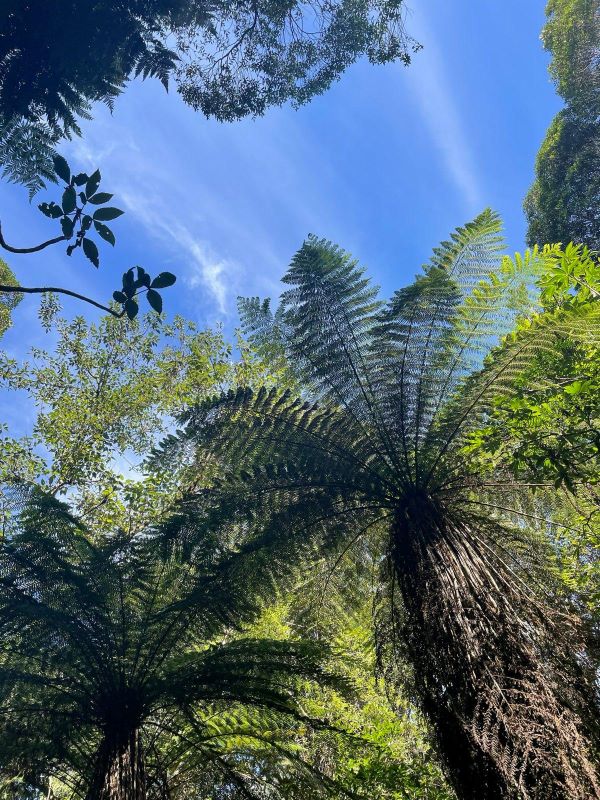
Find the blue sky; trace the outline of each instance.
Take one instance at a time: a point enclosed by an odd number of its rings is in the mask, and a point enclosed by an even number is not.
[[[101,247],[101,269],[97,273],[79,252],[69,260],[60,246],[35,256],[12,256],[8,261],[24,285],[61,284],[106,302],[125,268],[139,263],[152,273],[167,269],[178,274],[178,284],[164,293],[167,309],[208,325],[222,320],[229,332],[236,325],[236,295],[278,295],[280,279],[291,257],[309,231],[333,240],[358,257],[387,295],[410,280],[438,242],[488,205],[498,210],[504,217],[509,250],[523,249],[525,226],[521,203],[532,178],[535,155],[547,127],[560,105],[547,72],[547,57],[538,38],[544,21],[544,0],[412,0],[407,28],[424,46],[408,69],[398,64],[375,68],[364,62],[354,66],[328,92],[301,109],[272,109],[261,119],[224,124],[208,121],[185,106],[174,91],[167,95],[157,81],[135,82],[117,101],[113,115],[100,106],[80,139],[62,149],[75,170],[101,167],[103,189],[115,192],[115,201],[127,214],[113,224],[118,245]],[[29,245],[53,235],[56,223],[44,219],[22,188],[0,184],[0,209],[4,235],[13,245]],[[3,346],[16,356],[48,340],[36,320],[37,299],[27,298],[15,314],[15,326],[4,339]],[[93,310],[67,300],[64,313],[97,316]],[[36,202],[57,197],[52,189],[39,195]]]

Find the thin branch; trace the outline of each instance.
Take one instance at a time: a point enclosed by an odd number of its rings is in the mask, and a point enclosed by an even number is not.
[[[247,36],[251,35],[253,33],[257,26],[259,19],[258,9],[256,3],[253,3],[253,20],[246,28],[238,38],[224,54],[216,59],[211,66],[212,68],[226,60],[233,52],[239,48]]]
[[[28,248],[15,248],[7,244],[3,236],[0,223],[0,246],[9,252],[17,254],[28,254],[38,252],[52,245],[63,241],[67,241],[67,237],[63,235],[44,242],[38,245]]]
[[[86,296],[64,288],[54,287],[26,287],[10,285],[4,285],[0,284],[0,293],[18,293],[33,294],[54,293],[67,295],[83,301],[96,307],[97,308],[106,312],[117,318],[122,318],[124,311],[118,312],[113,309],[94,300]],[[29,251],[20,251],[24,253]]]

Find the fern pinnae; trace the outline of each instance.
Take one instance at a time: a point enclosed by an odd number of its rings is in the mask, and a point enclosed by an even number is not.
[[[319,259],[328,276],[333,274],[337,278],[340,270],[352,288],[346,291],[346,297],[351,293],[358,297],[352,308],[353,318],[349,317],[349,310],[340,297],[340,288],[324,297],[323,302],[314,304],[319,311],[319,328],[323,329],[323,321],[328,320],[335,334],[334,345],[328,350],[329,354],[342,352],[344,358],[340,370],[350,369],[352,393],[357,389],[367,411],[357,415],[353,408],[352,398],[348,398],[339,383],[340,371],[316,379],[326,384],[340,403],[363,429],[365,437],[369,438],[367,421],[375,425],[385,452],[379,455],[395,463],[396,459],[393,446],[388,436],[373,395],[370,371],[357,336],[357,331],[365,337],[375,322],[381,303],[376,301],[377,289],[370,287],[369,280],[361,280],[364,270],[357,268],[356,261],[351,261],[348,255],[326,242],[310,236],[293,261],[283,282],[295,284],[294,289],[286,291],[282,297],[283,317],[289,327],[293,327],[293,321],[298,315],[307,277],[323,292],[326,278],[317,282],[315,276],[298,268],[305,261],[307,252]],[[304,336],[299,344],[298,351],[301,358],[311,365],[312,377],[320,376],[322,365],[320,350]],[[341,331],[334,310],[340,314],[346,330]],[[350,352],[347,342],[347,338],[352,342],[354,354]],[[336,266],[330,268],[332,261]],[[302,322],[298,328],[302,331]]]
[[[320,605],[324,604],[325,597],[334,574],[346,556],[352,548],[371,528],[384,522],[392,518],[392,514],[384,514],[374,520],[370,521],[365,525],[359,528],[357,533],[353,535],[336,558],[333,564],[327,572],[320,594]],[[357,510],[364,510],[377,508],[375,506],[358,508]]]
[[[440,385],[436,383],[435,388],[436,399],[433,407],[429,414],[430,425],[434,421],[441,408],[448,401],[448,392],[456,382],[455,371],[461,363],[484,319],[493,309],[483,305],[481,313],[478,319],[470,321],[471,331],[461,337],[462,343],[457,347],[457,342],[452,342],[451,349],[454,353],[450,367],[445,367],[443,358],[438,369],[445,369],[446,375]],[[460,244],[460,249],[456,250],[450,258],[450,262],[447,268],[449,276],[453,276],[457,273],[457,286],[463,297],[463,303],[457,306],[454,314],[449,321],[455,337],[465,306],[472,294],[468,294],[466,287],[461,285],[460,278],[460,266],[461,258],[465,258],[472,244],[469,237],[459,228],[460,233],[457,237]],[[491,221],[498,236],[492,242],[494,249],[486,252],[491,261],[504,241],[500,235],[501,227],[499,218],[493,217]],[[474,235],[479,237],[478,222],[482,217],[485,224],[490,225],[487,212],[485,212],[471,224],[475,227]],[[489,233],[485,227],[484,232]],[[420,380],[424,380],[422,374]]]
[[[427,481],[432,477],[437,466],[455,439],[462,430],[462,427],[465,422],[473,413],[483,398],[496,384],[499,378],[503,376],[511,366],[528,348],[528,343],[525,343],[513,354],[512,359],[507,359],[505,363],[493,374],[488,379],[487,375],[482,386],[478,391],[474,398],[470,398],[468,403],[458,416],[458,419],[452,421],[450,431],[444,433],[444,442],[434,458],[427,477]]]
[[[405,369],[407,361],[410,339],[414,322],[414,314],[416,314],[416,307],[413,312],[413,316],[409,320],[409,327],[406,334],[400,368],[399,395],[399,417],[402,446],[404,457],[407,479],[410,480],[411,474],[410,460],[408,446],[407,424],[405,421],[407,416],[405,406],[409,404],[406,403],[405,380]]]

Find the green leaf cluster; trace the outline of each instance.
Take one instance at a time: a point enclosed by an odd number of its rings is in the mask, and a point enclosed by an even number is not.
[[[570,244],[565,248],[555,245],[527,252],[524,259],[537,261],[541,268],[538,280],[541,301],[547,318],[555,322],[558,331],[549,347],[541,348],[515,381],[510,395],[497,398],[484,427],[473,434],[465,453],[478,453],[486,460],[492,457],[505,464],[517,478],[524,480],[550,481],[556,485],[574,489],[576,484],[591,485],[598,482],[600,386],[600,352],[597,341],[589,327],[597,310],[600,296],[600,262],[583,246]],[[580,319],[580,325],[560,336],[560,321],[566,314]],[[531,324],[524,319],[520,327],[524,330]]]
[[[53,173],[64,185],[61,201],[42,202],[38,207],[45,216],[60,222],[62,235],[30,248],[13,248],[0,236],[0,245],[8,251],[18,253],[30,253],[37,252],[62,241],[70,242],[65,251],[70,257],[76,249],[81,248],[84,254],[95,267],[99,268],[99,252],[97,244],[90,236],[92,226],[99,236],[113,246],[116,240],[113,231],[105,223],[121,216],[124,212],[116,207],[104,205],[114,197],[110,193],[98,191],[102,179],[99,169],[89,175],[85,172],[74,174],[65,159],[59,155],[53,157]],[[121,308],[120,312],[66,288],[48,287],[23,287],[23,292],[36,293],[63,293],[92,304],[118,317],[126,316],[132,321],[139,312],[139,295],[145,295],[150,307],[160,315],[163,309],[163,298],[157,290],[172,286],[177,280],[171,272],[162,272],[153,279],[142,266],[128,269],[122,276],[122,289],[113,293],[113,299]],[[11,295],[11,289],[6,285],[2,293]],[[85,208],[89,204],[98,208]]]
[[[169,287],[176,282],[176,277],[170,272],[159,273],[153,280],[143,268],[137,266],[137,278],[134,274],[133,267],[123,274],[123,285],[122,290],[113,292],[113,299],[122,305],[127,316],[131,321],[138,315],[139,307],[136,297],[140,294],[140,291],[145,292],[146,299],[151,307],[156,313],[161,314],[163,309],[162,297],[156,289]]]
[[[75,249],[81,247],[85,255],[95,267],[99,267],[99,252],[96,244],[89,236],[89,230],[93,226],[102,239],[114,246],[116,238],[111,230],[103,222],[115,219],[123,214],[122,210],[109,206],[86,212],[86,204],[100,205],[109,201],[113,195],[109,193],[97,191],[101,180],[101,175],[99,169],[90,175],[86,173],[72,174],[67,162],[61,155],[56,155],[53,159],[54,174],[65,184],[60,204],[43,202],[38,207],[45,216],[54,219],[59,219],[63,236],[67,241],[75,237],[75,241],[67,247],[67,254],[71,256]]]
[[[177,316],[172,322],[163,322],[153,313],[126,324],[111,316],[90,324],[80,317],[70,321],[58,317],[53,320],[51,332],[58,337],[54,350],[33,349],[30,360],[20,362],[1,354],[0,380],[10,399],[24,391],[36,410],[36,420],[30,434],[15,440],[6,431],[2,439],[2,476],[4,480],[35,480],[53,494],[68,491],[78,512],[98,524],[114,524],[116,518],[133,529],[154,517],[176,494],[177,471],[157,478],[143,475],[141,462],[159,438],[175,426],[174,419],[184,408],[219,390],[241,383],[254,384],[279,380],[283,377],[241,341],[238,355],[219,330],[203,330]]]
[[[22,298],[19,294],[15,293],[0,295],[0,338],[12,324],[11,319],[12,312],[20,302]],[[18,285],[14,274],[4,260],[0,259],[0,283],[11,285]]]

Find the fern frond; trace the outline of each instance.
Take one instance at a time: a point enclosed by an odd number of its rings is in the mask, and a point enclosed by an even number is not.
[[[0,117],[0,165],[2,177],[12,183],[22,184],[28,189],[30,198],[49,182],[56,182],[56,177],[54,172],[53,159],[56,154],[55,148],[60,137],[51,125],[41,122],[34,124],[22,118],[5,120]]]
[[[283,282],[293,287],[284,292],[281,299],[282,317],[289,330],[288,355],[300,377],[326,401],[343,406],[365,430],[375,428],[382,443],[382,455],[394,461],[396,457],[378,403],[373,384],[376,366],[369,362],[370,344],[382,304],[377,298],[378,289],[372,286],[355,260],[331,243],[313,236],[308,239],[294,257]]]
[[[261,772],[268,776],[272,761],[279,763],[287,749],[286,736],[299,725],[326,725],[303,714],[298,694],[315,681],[345,693],[350,687],[323,668],[327,648],[312,642],[284,642],[234,637],[295,574],[315,536],[289,542],[282,532],[306,517],[282,504],[279,520],[258,533],[250,508],[235,508],[235,498],[223,493],[200,491],[185,499],[169,521],[131,537],[118,530],[97,540],[58,500],[23,486],[6,490],[10,516],[0,548],[0,738],[4,768],[26,763],[32,785],[48,774],[73,781],[82,796],[97,796],[122,748],[142,740],[150,774],[161,766],[149,744],[170,720],[175,728],[158,741],[159,748],[185,741],[186,746],[170,752],[176,763],[194,768],[251,751]],[[313,513],[331,517],[331,509],[321,497]],[[215,728],[215,711],[219,715],[221,730]]]
[[[530,365],[534,359],[545,352],[551,354],[556,352],[558,343],[566,338],[585,338],[588,342],[600,344],[600,307],[593,302],[565,312],[560,310],[539,315],[523,322],[515,332],[505,337],[501,345],[494,349],[488,358],[484,367],[466,378],[463,385],[452,402],[448,403],[436,427],[432,429],[428,442],[428,450],[433,456],[430,469],[434,470],[443,455],[454,447],[456,441],[482,422],[487,411],[501,398],[511,396],[519,378]]]

